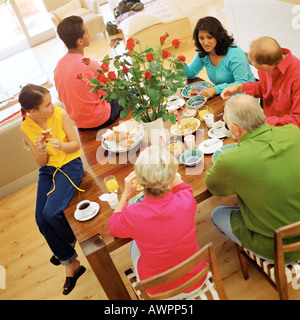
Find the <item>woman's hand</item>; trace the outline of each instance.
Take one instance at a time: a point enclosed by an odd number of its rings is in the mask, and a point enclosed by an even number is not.
[[[200,95],[206,97],[208,99],[216,95],[216,88],[214,87],[209,87],[211,88],[207,88],[201,91]]]
[[[135,171],[133,171],[126,177],[124,181],[125,181],[125,187],[124,192],[122,196],[123,197],[128,200],[131,196],[136,190],[137,184],[136,174]]]

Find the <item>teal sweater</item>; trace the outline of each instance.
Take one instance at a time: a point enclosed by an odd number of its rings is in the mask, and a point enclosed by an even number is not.
[[[193,60],[190,65],[186,65],[184,71],[189,79],[196,77],[199,72],[205,67],[206,67],[207,74],[210,80],[214,85],[216,89],[216,94],[220,94],[225,88],[231,85],[239,83],[251,82],[255,81],[254,76],[250,68],[246,54],[236,45],[233,47],[229,47],[227,54],[223,56],[221,61],[218,66],[213,66],[208,55],[203,58],[199,57],[198,52],[195,56]]]
[[[236,148],[230,149],[219,155],[213,166],[207,171],[206,182],[208,189],[213,195],[222,196],[237,194],[240,210],[232,211],[231,218],[232,231],[241,241],[243,246],[268,259],[274,259],[274,230],[282,226],[296,222],[300,220],[300,129],[293,125],[288,125],[281,127],[275,127],[265,124],[258,129],[243,136]],[[295,253],[289,253],[285,255],[286,261],[300,260],[300,251]]]

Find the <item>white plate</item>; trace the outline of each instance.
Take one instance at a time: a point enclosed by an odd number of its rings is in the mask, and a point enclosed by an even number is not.
[[[206,154],[211,154],[215,152],[217,150],[223,146],[223,141],[219,139],[207,139],[200,144],[198,148]],[[205,143],[209,143],[210,144],[209,146],[205,146]]]
[[[77,209],[76,210],[74,214],[75,219],[79,221],[86,221],[91,219],[97,215],[99,211],[100,207],[100,205],[96,202],[91,202],[91,204],[93,207],[91,211],[91,214],[83,218],[81,218],[79,217],[79,213]]]
[[[137,135],[132,138],[133,141],[134,139],[134,143],[128,147],[123,148],[123,147],[120,146],[119,142],[108,142],[104,137],[102,140],[102,145],[104,149],[109,151],[117,153],[121,153],[126,152],[133,148],[143,139],[144,133],[144,129],[142,124],[140,124],[139,127],[139,131]]]
[[[171,103],[173,104],[171,105],[167,103],[167,105],[166,110],[169,111],[173,111],[179,109],[179,108],[184,106],[185,104],[185,100],[183,99],[177,99],[179,100],[175,103]]]
[[[208,131],[208,135],[210,138],[217,139],[221,139],[226,137],[227,136],[223,133],[222,133],[218,135],[215,134],[213,130],[213,128],[212,128]]]

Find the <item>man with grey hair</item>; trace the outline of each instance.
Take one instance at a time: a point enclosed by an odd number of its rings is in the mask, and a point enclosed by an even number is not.
[[[207,171],[206,182],[208,189],[213,195],[220,196],[237,195],[240,207],[218,207],[213,211],[211,218],[213,225],[224,235],[229,239],[245,247],[258,255],[270,260],[274,260],[274,229],[300,220],[300,130],[294,125],[288,125],[280,127],[271,126],[266,123],[260,105],[254,97],[240,93],[227,101],[224,112],[224,118],[232,135],[238,142],[236,147],[228,150],[218,156],[213,166]],[[288,261],[300,260],[300,255],[299,251],[295,253],[289,253],[285,256]]]
[[[270,37],[262,37],[255,40],[251,43],[248,56],[253,65],[258,71],[259,81],[233,85],[225,88],[220,96],[225,100],[237,93],[244,93],[249,94],[257,98],[262,98],[264,105],[264,113],[267,117],[267,123],[276,126],[282,126],[291,123],[297,125],[300,129],[300,61],[296,56],[292,55],[291,51],[281,47],[276,40]]]

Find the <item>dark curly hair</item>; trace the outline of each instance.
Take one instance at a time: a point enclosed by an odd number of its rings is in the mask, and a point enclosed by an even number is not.
[[[217,44],[215,50],[216,54],[220,56],[226,55],[228,51],[229,47],[231,47],[234,41],[234,38],[228,34],[228,33],[223,27],[219,20],[210,16],[206,16],[208,17],[201,18],[197,23],[194,29],[193,33],[193,37],[196,49],[199,54],[199,57],[202,58],[209,54],[204,50],[200,43],[198,33],[199,35],[199,31],[206,31],[216,38]]]

